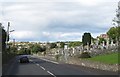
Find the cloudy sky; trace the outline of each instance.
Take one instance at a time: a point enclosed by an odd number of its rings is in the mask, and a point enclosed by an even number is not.
[[[7,26],[7,22],[9,22],[11,23],[10,30],[15,30],[14,32],[10,33],[11,40],[14,39],[15,39],[18,41],[48,41],[80,41],[83,39],[81,38],[84,32],[90,32],[93,37],[95,37],[103,33],[106,33],[112,25],[112,19],[114,18],[116,9],[117,9],[117,4],[119,0],[19,0],[21,1],[13,0],[4,0],[0,2],[0,6],[1,10],[0,11],[0,15],[1,19],[0,20],[3,24],[3,27],[4,25],[6,30]]]

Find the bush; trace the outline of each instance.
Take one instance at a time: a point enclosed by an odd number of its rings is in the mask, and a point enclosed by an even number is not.
[[[79,57],[80,58],[91,58],[90,53],[88,52],[82,52]]]

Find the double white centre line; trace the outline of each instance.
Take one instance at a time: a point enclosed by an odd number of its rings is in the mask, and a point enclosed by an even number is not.
[[[41,64],[37,64],[36,62],[32,62],[34,63],[38,66],[40,66],[40,69],[41,68],[45,71],[46,70],[47,72],[48,73],[54,77],[56,77],[54,74],[49,71],[48,71],[43,67],[39,65]],[[48,60],[47,61],[57,64],[59,64],[59,63]],[[34,60],[29,60],[32,61]],[[46,60],[45,58],[44,60]]]
[[[38,66],[39,66],[39,64],[35,64]]]
[[[54,74],[49,71],[47,71],[48,73],[54,77],[56,77]]]
[[[48,73],[54,77],[56,77],[54,74],[49,71],[46,72]],[[35,65],[40,66],[40,68],[44,69],[42,70],[46,70],[46,69],[38,64]]]
[[[40,66],[43,70],[46,70],[44,67]]]
[[[40,66],[40,68],[44,69],[42,70],[46,70],[46,69],[38,64],[35,65]]]
[[[46,69],[38,64],[35,65],[40,66],[40,68],[44,69],[42,70],[46,70]]]
[[[41,59],[48,62],[50,62],[56,64],[60,64],[57,62],[46,59]]]

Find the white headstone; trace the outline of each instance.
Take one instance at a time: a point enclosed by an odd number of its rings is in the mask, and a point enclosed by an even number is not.
[[[105,46],[105,42],[103,40],[103,48]]]
[[[64,49],[68,49],[68,46],[66,45],[64,45]]]
[[[109,44],[109,37],[107,40],[107,46],[106,44],[108,50]]]
[[[111,40],[111,46],[113,46],[113,40]]]
[[[73,55],[75,52],[75,48],[73,48]]]

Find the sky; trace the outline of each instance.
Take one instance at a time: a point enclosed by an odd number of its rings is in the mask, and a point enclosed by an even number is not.
[[[107,32],[113,25],[112,24],[112,20],[115,16],[118,3],[119,0],[18,0],[20,1],[14,0],[1,0],[0,3],[0,9],[1,7],[0,14],[0,23],[1,21],[6,30],[7,28],[7,22],[10,22],[10,30],[15,30],[15,31],[10,33],[10,40],[15,39],[17,40],[15,41],[38,41],[42,42],[59,41],[81,41],[82,39],[82,35],[86,32],[90,32],[93,38],[94,37],[95,38],[101,34],[103,34]]]

